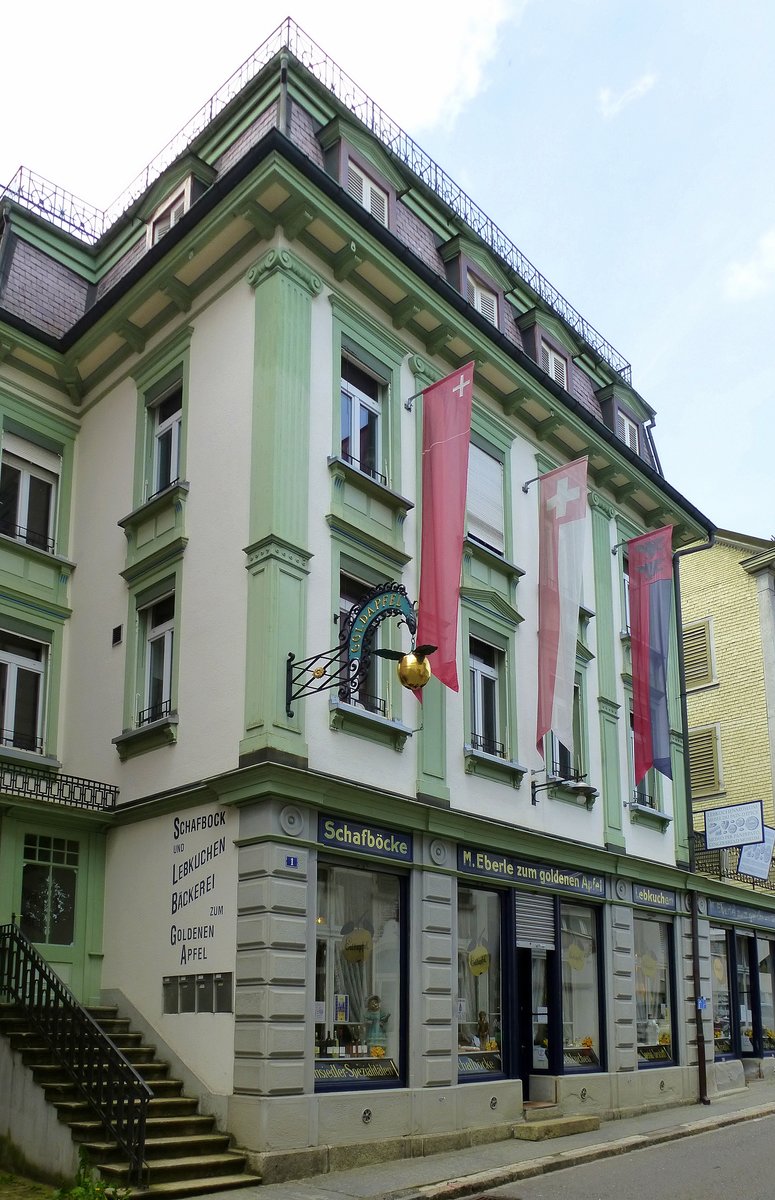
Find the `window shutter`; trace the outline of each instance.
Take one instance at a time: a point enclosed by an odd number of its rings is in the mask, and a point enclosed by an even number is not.
[[[372,185],[370,189],[370,210],[372,215],[382,224],[387,226],[387,213],[388,209],[387,196],[377,188]]]
[[[352,163],[348,162],[347,192],[362,206],[364,202],[364,176]]]
[[[565,361],[559,355],[553,355],[553,378],[562,388],[567,389],[567,369]]]
[[[2,436],[2,449],[4,454],[10,454],[18,458],[43,469],[55,475],[59,474],[61,467],[61,457],[56,453],[7,431]]]
[[[497,297],[492,293],[483,289],[479,289],[479,310],[482,315],[493,324],[497,324]]]
[[[501,554],[505,552],[503,487],[503,463],[471,442],[469,449],[468,485],[467,490],[467,523],[469,535]]]
[[[688,731],[691,790],[693,797],[717,793],[720,789],[718,750],[718,736],[716,727]]]
[[[550,373],[550,360],[548,347],[542,341],[540,351],[540,364],[542,368],[546,373]]]
[[[704,686],[713,682],[712,660],[709,622],[705,621],[700,624],[685,628],[682,635],[684,656],[685,680],[687,688]]]
[[[515,892],[516,942],[518,947],[532,947],[554,950],[556,942],[553,896],[537,895]]]

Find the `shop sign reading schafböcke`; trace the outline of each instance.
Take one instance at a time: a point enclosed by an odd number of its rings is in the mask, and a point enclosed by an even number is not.
[[[413,861],[413,846],[412,835],[404,831],[396,831],[377,826],[324,815],[320,814],[318,820],[318,843],[337,849],[363,853],[379,857],[408,862]]]
[[[605,881],[604,877],[575,869],[551,866],[543,863],[517,859],[497,852],[459,845],[458,850],[458,869],[463,872],[476,874],[516,884],[522,884],[550,890],[572,892],[603,899],[605,895]]]

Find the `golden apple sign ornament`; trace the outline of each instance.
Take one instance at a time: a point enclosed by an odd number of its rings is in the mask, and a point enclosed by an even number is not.
[[[432,675],[431,665],[428,658],[438,647],[430,645],[423,645],[413,648],[409,653],[381,648],[373,651],[376,656],[396,661],[398,678],[403,687],[410,690],[423,689],[429,681]]]

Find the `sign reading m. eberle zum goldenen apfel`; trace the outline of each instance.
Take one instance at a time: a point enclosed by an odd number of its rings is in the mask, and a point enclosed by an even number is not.
[[[170,967],[183,968],[198,966],[205,970],[219,969],[213,961],[219,927],[227,914],[226,904],[230,891],[230,874],[225,856],[230,840],[227,831],[227,809],[219,807],[176,815],[172,820],[171,829],[170,897],[169,908],[170,919],[169,944],[172,949]]]

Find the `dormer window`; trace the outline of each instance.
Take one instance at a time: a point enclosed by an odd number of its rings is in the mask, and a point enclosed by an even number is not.
[[[633,451],[638,455],[640,452],[640,430],[639,425],[623,412],[619,409],[616,413],[616,432],[618,437]]]
[[[568,375],[566,359],[543,339],[540,346],[540,364],[543,370],[563,389],[567,390],[567,381]]]
[[[381,225],[388,226],[389,193],[378,185],[352,161],[348,159],[347,166],[347,190],[350,196],[369,212]]]
[[[186,210],[184,193],[179,193],[152,222],[152,244],[156,244],[180,219]]]
[[[498,326],[498,298],[495,292],[485,286],[469,272],[467,279],[467,300],[479,313],[494,325]]]

